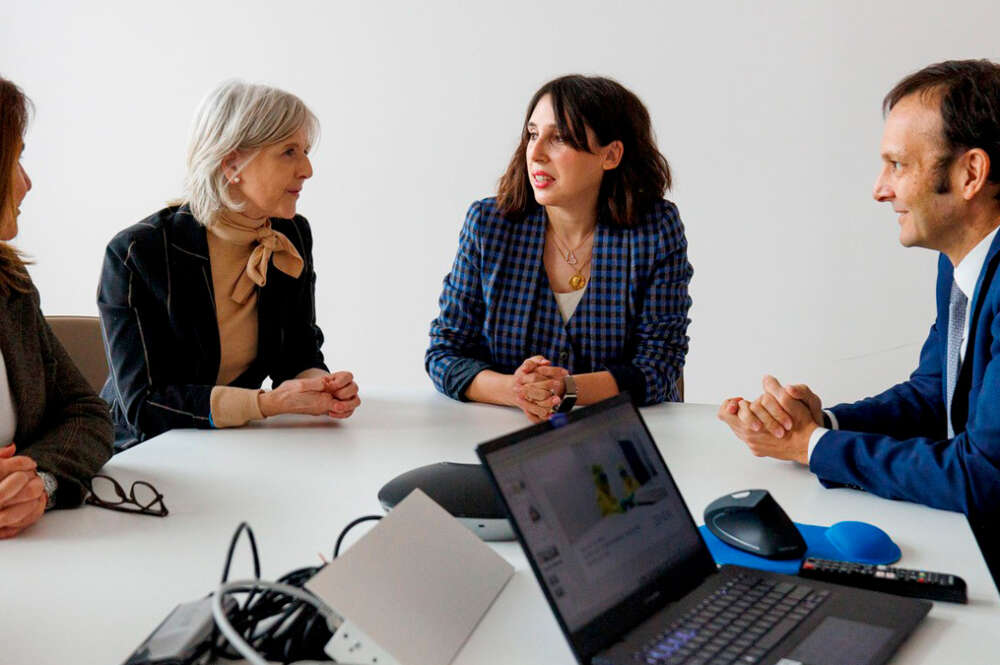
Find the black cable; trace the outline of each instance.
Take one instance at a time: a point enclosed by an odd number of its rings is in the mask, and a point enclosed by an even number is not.
[[[324,651],[333,634],[324,617],[310,604],[277,591],[255,589],[246,593],[246,598],[229,613],[229,619],[234,629],[266,660],[288,664],[301,660],[331,661]],[[229,546],[221,581],[226,583],[237,541],[245,530],[252,550],[255,578],[260,579],[260,564],[256,541],[252,529],[244,522],[237,527]],[[301,588],[324,566],[300,568],[289,572],[276,581]],[[216,656],[231,660],[243,658],[217,633],[213,638]],[[346,534],[359,523],[381,519],[380,515],[368,515],[353,520],[341,531],[334,548],[333,557],[337,559]]]
[[[349,523],[341,532],[336,542],[333,554],[333,558],[338,558],[340,549],[343,540],[346,535],[354,526],[367,521],[376,521],[382,519],[382,516],[378,515],[368,515],[356,519]]]
[[[258,551],[254,535],[252,529],[247,522],[241,522],[234,533],[230,543],[225,563],[221,580],[222,583],[227,582],[231,563],[233,557],[236,544],[241,533],[246,531],[251,547],[254,565],[254,577],[260,579],[260,565]]]
[[[231,538],[221,578],[221,583],[227,582],[236,545],[241,534],[245,531],[250,544],[254,567],[254,575],[255,579],[260,579],[260,564],[258,550],[252,528],[244,521],[239,524]],[[231,649],[227,641],[220,634],[217,628],[213,627],[211,641],[213,653],[216,657],[220,656],[229,659],[237,659],[241,657],[238,653]],[[238,606],[231,612],[234,616],[238,614],[240,610]],[[249,596],[244,605],[250,602]]]

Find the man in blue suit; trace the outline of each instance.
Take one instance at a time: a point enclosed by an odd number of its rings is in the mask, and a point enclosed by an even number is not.
[[[773,377],[764,377],[764,393],[753,402],[736,397],[723,402],[718,414],[755,454],[806,463],[826,486],[851,486],[889,498],[906,500],[981,517],[1000,513],[1000,275],[1000,240],[996,239],[1000,218],[1000,65],[980,60],[942,62],[925,68],[901,80],[883,101],[887,115],[881,147],[883,166],[872,193],[878,201],[890,203],[899,217],[901,244],[940,251],[936,292],[937,316],[920,353],[919,365],[909,379],[873,397],[823,410],[820,399],[805,385],[783,386]]]

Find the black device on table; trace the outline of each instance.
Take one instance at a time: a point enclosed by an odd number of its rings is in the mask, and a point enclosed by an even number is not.
[[[811,558],[807,558],[802,565],[798,576],[802,577],[903,596],[958,603],[967,603],[966,582],[960,577],[952,574],[867,564]]]
[[[772,664],[785,657],[814,665],[877,665],[885,662],[929,611],[932,603],[735,566],[717,568],[644,422],[626,394],[567,414],[562,424],[548,421],[482,444],[476,449],[509,512],[513,530],[579,663],[596,665],[730,662]],[[639,490],[654,490],[658,500],[642,504],[631,500]]]
[[[441,462],[410,470],[389,481],[378,491],[378,498],[383,508],[388,511],[405,498],[415,489],[420,489],[471,531],[486,541],[502,541],[515,539],[504,509],[482,465],[448,462]]]
[[[415,489],[419,488],[466,527],[485,541],[498,541],[515,540],[505,509],[481,465],[449,462],[441,462],[416,468],[399,475],[388,482],[378,491],[378,498],[384,510],[389,511]],[[572,376],[565,376],[565,392],[555,412],[561,414],[570,412],[577,402],[577,386]]]
[[[728,545],[764,557],[774,559],[794,559],[802,557],[806,552],[807,546],[796,526],[766,489],[740,491],[725,495],[709,504],[704,511],[704,521],[708,530]]]

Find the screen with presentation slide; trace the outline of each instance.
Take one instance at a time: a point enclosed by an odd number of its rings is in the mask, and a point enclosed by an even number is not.
[[[632,405],[626,402],[592,417],[583,418],[563,427],[544,432],[488,454],[488,462],[548,588],[570,630],[576,630],[620,602],[676,562],[692,556],[702,546],[700,538],[654,444]]]

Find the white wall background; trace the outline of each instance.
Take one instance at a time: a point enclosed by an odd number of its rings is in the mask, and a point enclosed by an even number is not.
[[[450,266],[465,209],[472,200],[490,195],[518,139],[525,104],[540,84],[557,75],[576,72],[613,76],[638,93],[650,109],[661,147],[677,175],[673,198],[685,221],[694,271],[687,379],[688,401],[715,402],[732,393],[756,394],[761,373],[808,382],[830,402],[873,393],[909,374],[933,315],[934,254],[899,247],[895,217],[869,195],[877,171],[881,98],[900,77],[935,60],[997,56],[997,1],[965,0],[959,10],[938,0],[702,2],[353,2],[246,0],[230,3],[182,0],[165,3],[107,0],[77,3],[36,0],[0,6],[0,73],[20,84],[37,104],[24,161],[35,185],[23,206],[18,246],[36,259],[32,271],[48,313],[95,314],[94,297],[104,246],[114,233],[151,213],[179,193],[190,118],[200,98],[224,78],[239,77],[280,86],[301,96],[322,121],[323,134],[299,208],[315,227],[319,317],[331,366],[353,370],[362,386],[430,387],[421,363],[442,279]]]

